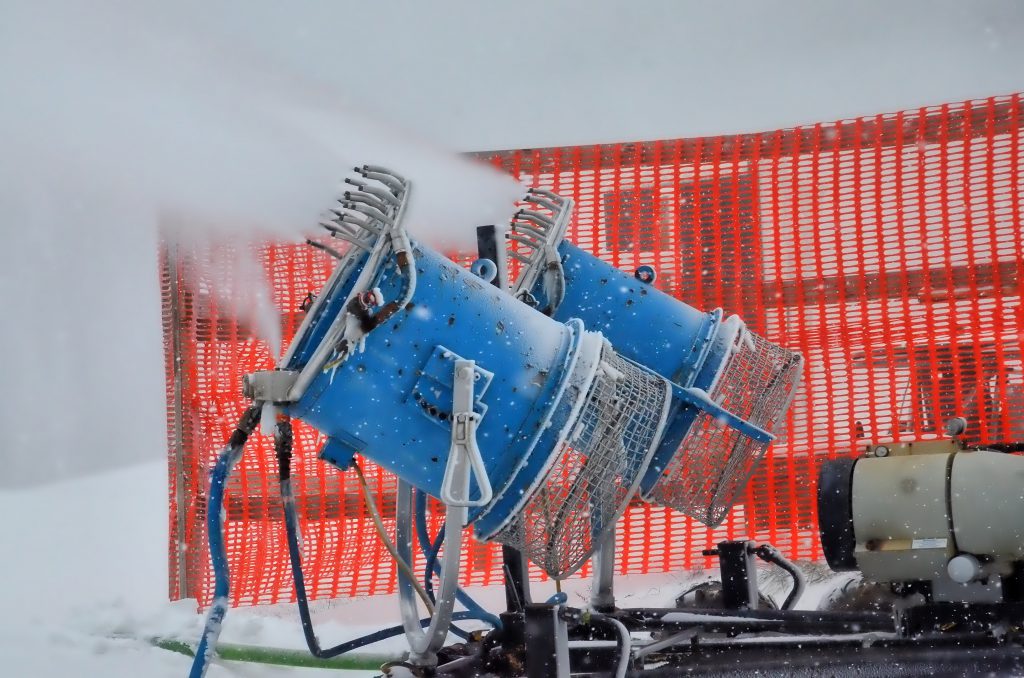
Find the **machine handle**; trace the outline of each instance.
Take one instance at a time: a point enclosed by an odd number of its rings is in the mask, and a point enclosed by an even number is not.
[[[476,439],[476,430],[480,417],[473,409],[473,395],[476,372],[474,361],[458,359],[455,363],[455,371],[453,387],[453,405],[451,445],[440,492],[440,500],[450,507],[479,507],[487,505],[493,499],[493,492]],[[480,497],[474,500],[469,498],[469,476],[474,477],[480,490]]]
[[[553,315],[564,300],[566,286],[564,270],[558,250],[550,246],[545,248],[544,256],[545,262],[542,277],[545,295],[547,299],[547,308],[543,311],[548,315]]]

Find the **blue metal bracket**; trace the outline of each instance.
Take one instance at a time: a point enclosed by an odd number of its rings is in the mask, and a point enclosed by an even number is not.
[[[713,401],[704,390],[697,388],[684,388],[672,383],[673,393],[680,399],[711,415],[724,424],[739,431],[744,435],[763,443],[772,443],[775,439],[774,435],[753,425],[723,408]]]
[[[452,419],[453,385],[453,376],[456,362],[464,358],[443,346],[437,345],[423,368],[418,371],[418,378],[414,385],[409,397],[419,405],[424,415],[442,426],[447,427]],[[495,374],[474,364],[474,386],[473,411],[482,418],[487,413],[487,404],[481,400]]]
[[[349,468],[355,455],[362,452],[366,446],[365,442],[356,437],[338,429],[329,437],[321,449],[318,457],[342,470]]]

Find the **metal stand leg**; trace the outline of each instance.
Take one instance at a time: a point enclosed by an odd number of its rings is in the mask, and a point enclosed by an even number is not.
[[[420,625],[415,590],[412,582],[400,569],[398,577],[402,623],[411,649],[409,663],[424,666],[434,666],[437,662],[436,651],[442,647],[449,631],[454,605],[460,565],[459,556],[462,539],[462,528],[468,515],[467,507],[449,507],[446,513],[446,519],[449,527],[446,531],[444,545],[446,556],[441,563],[440,582],[434,612],[429,626],[425,632]],[[397,511],[396,546],[401,557],[407,562],[412,562],[412,522],[413,504],[412,487],[404,481],[399,481]],[[468,486],[468,470],[463,472]]]
[[[468,520],[468,507],[490,502],[492,493],[476,444],[475,436],[477,416],[472,409],[475,371],[473,361],[457,360],[455,366],[453,393],[452,443],[440,495],[446,506],[446,527],[444,543],[444,557],[441,562],[440,580],[434,612],[426,632],[421,629],[413,583],[400,568],[398,578],[402,622],[411,650],[408,662],[422,666],[434,666],[437,662],[436,652],[442,647],[450,628],[458,581],[464,527]],[[412,527],[413,499],[412,486],[400,480],[397,503],[396,547],[401,558],[408,563],[412,562]],[[473,501],[469,498],[471,470],[476,479],[481,496]]]
[[[526,644],[524,615],[526,607],[532,603],[525,558],[521,552],[504,544],[502,550],[506,611],[499,615],[502,623],[501,640],[503,646],[510,651]]]
[[[615,541],[615,532],[613,529],[607,536],[601,547],[595,554],[593,560],[594,566],[590,604],[595,609],[603,611],[614,610],[615,604],[613,586],[614,573]]]
[[[508,611],[522,613],[526,606],[532,602],[529,586],[526,561],[522,552],[508,545],[502,545],[503,570],[505,590],[506,607]]]
[[[569,678],[568,630],[566,622],[561,616],[562,605],[528,605],[525,611],[526,645],[526,674],[528,678]]]
[[[756,610],[758,606],[758,586],[754,550],[756,545],[751,541],[726,541],[718,544],[717,548],[705,551],[704,554],[718,556],[722,579],[723,607],[727,609],[743,609]]]
[[[520,644],[524,642],[524,631],[522,617],[525,607],[532,602],[529,587],[528,572],[524,556],[521,552],[507,545],[502,545],[502,551],[506,606],[507,613],[501,615],[506,642]],[[500,289],[508,291],[508,252],[504,233],[493,225],[477,226],[477,246],[479,258],[492,260],[497,268],[497,274],[491,283]]]

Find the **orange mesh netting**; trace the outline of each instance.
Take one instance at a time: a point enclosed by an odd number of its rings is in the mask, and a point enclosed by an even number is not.
[[[622,574],[661,572],[711,564],[700,552],[724,538],[768,540],[793,559],[819,559],[814,496],[818,460],[853,453],[867,442],[935,435],[949,416],[966,416],[971,441],[990,443],[1024,442],[1024,380],[1020,348],[1024,338],[1021,95],[1015,95],[757,134],[477,154],[524,181],[576,199],[577,213],[568,238],[622,270],[653,263],[659,287],[696,307],[740,313],[756,333],[806,356],[804,384],[788,416],[787,428],[722,526],[714,531],[668,509],[634,502],[617,532],[617,569]],[[270,354],[234,312],[203,292],[188,252],[166,246],[163,273],[170,463],[170,597],[210,600],[212,583],[203,527],[208,468],[242,412],[241,375],[271,366]],[[364,508],[356,479],[317,460],[318,434],[298,423],[293,475],[302,527],[307,586],[315,599],[394,592],[395,569]],[[226,529],[234,605],[248,605],[293,600],[272,445],[257,433],[228,488]],[[288,342],[302,320],[301,301],[324,284],[333,260],[307,246],[267,246],[260,250]],[[500,548],[472,541],[463,556],[464,584],[500,583]],[[393,529],[395,479],[369,463],[363,464],[389,527]]]

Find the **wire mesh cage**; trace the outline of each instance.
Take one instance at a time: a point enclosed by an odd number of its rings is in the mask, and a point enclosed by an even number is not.
[[[649,501],[676,509],[713,528],[722,522],[769,445],[746,436],[738,430],[719,423],[713,415],[701,413],[657,482],[645,498]]]
[[[578,414],[570,419],[561,444],[520,511],[496,536],[495,540],[518,548],[552,577],[561,578],[574,573],[597,548],[626,508],[661,438],[667,417],[671,389],[667,381],[619,357],[606,342],[588,388],[583,391]]]
[[[709,413],[700,412],[661,476],[644,498],[650,501],[679,510],[711,527],[719,525],[737,500],[770,444],[752,438]],[[799,354],[776,345],[740,326],[735,334],[722,370],[709,389],[710,399],[736,416],[770,432],[778,429],[799,387],[804,360]]]
[[[803,361],[800,354],[772,343],[744,327],[738,333],[724,368],[709,390],[710,397],[723,408],[759,427],[771,432],[779,429],[782,421],[800,385]]]

